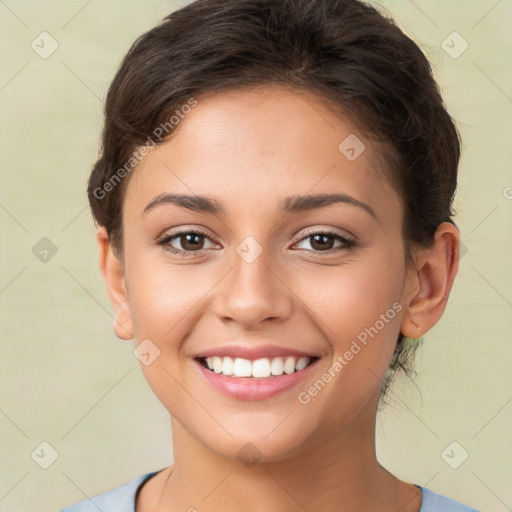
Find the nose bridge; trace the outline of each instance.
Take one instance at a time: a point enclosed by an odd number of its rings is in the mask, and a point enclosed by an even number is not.
[[[244,239],[235,249],[230,260],[231,270],[218,291],[215,308],[217,316],[222,319],[229,318],[247,327],[253,326],[267,319],[283,319],[289,314],[291,306],[289,293],[274,270],[275,264],[272,260],[272,254],[271,250],[260,245],[254,238],[249,236]]]

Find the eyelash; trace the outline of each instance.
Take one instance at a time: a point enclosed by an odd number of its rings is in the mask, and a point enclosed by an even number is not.
[[[350,250],[357,246],[355,241],[339,234],[328,230],[322,231],[308,230],[295,244],[301,242],[315,235],[325,235],[333,238],[344,245],[341,247],[335,248],[324,251],[316,251],[307,249],[308,252],[312,252],[320,254],[331,254],[346,250]],[[169,242],[174,239],[189,234],[203,236],[209,239],[207,234],[199,230],[183,230],[165,236],[156,242],[157,244],[173,254],[181,254],[184,256],[191,253],[201,253],[208,249],[201,249],[194,251],[188,251],[174,248],[169,245]]]

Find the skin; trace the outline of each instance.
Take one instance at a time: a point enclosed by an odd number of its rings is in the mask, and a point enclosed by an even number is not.
[[[399,332],[413,339],[423,336],[442,316],[457,270],[459,241],[458,231],[450,222],[439,225],[432,246],[415,252],[413,268],[405,265],[401,199],[386,178],[376,145],[327,108],[313,94],[269,86],[200,96],[197,105],[182,121],[171,139],[147,155],[128,183],[123,204],[123,252],[118,260],[103,227],[98,229],[101,268],[116,317],[114,329],[120,339],[151,340],[161,353],[149,366],[140,365],[150,386],[171,415],[175,465],[162,471],[143,485],[137,503],[137,512],[201,510],[210,512],[246,510],[252,512],[315,510],[344,512],[357,510],[419,512],[422,496],[418,488],[395,477],[379,464],[375,452],[375,425],[380,383],[389,364]],[[237,340],[294,347],[321,356],[315,372],[296,387],[267,400],[236,400],[219,393],[202,379],[192,358],[193,354]],[[321,377],[366,327],[372,326],[396,302],[402,309],[308,404],[301,404],[296,397]],[[335,192],[345,193],[373,208],[376,218],[353,204],[337,203],[303,212],[282,214],[278,208],[284,197]],[[199,212],[168,203],[143,211],[153,199],[163,193],[188,194],[213,197],[226,208],[226,216]],[[191,248],[182,237],[169,242],[176,249],[190,248],[186,256],[173,254],[155,242],[178,228],[203,230],[208,236],[199,238]],[[315,243],[307,229],[320,234],[328,230],[357,241],[352,249],[329,237],[329,254]],[[366,150],[351,162],[338,149],[339,144],[352,133],[366,144]],[[250,265],[235,250],[248,235],[255,239],[263,251]],[[252,442],[262,455],[255,465],[247,467],[236,456],[245,443]]]

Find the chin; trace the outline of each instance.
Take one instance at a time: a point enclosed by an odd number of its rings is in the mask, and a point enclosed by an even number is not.
[[[219,427],[216,431],[218,435],[212,435],[212,430],[196,430],[189,433],[206,447],[213,452],[222,457],[229,459],[237,459],[248,467],[252,467],[255,464],[276,463],[288,460],[304,452],[313,437],[311,432],[306,432],[304,423],[295,421],[294,425],[287,425],[282,416],[274,422],[274,428],[262,428],[253,421],[239,422],[235,428],[231,422],[225,422],[229,425],[228,429],[232,437]]]

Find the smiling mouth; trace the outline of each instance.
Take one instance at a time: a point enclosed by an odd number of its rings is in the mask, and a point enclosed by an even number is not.
[[[250,360],[242,358],[238,358],[214,356],[215,357],[204,357],[196,358],[199,363],[211,372],[235,378],[242,378],[257,379],[277,377],[283,375],[288,375],[299,372],[309,366],[319,358],[314,356],[308,357],[302,357],[290,356],[282,357],[262,358],[255,360]]]

